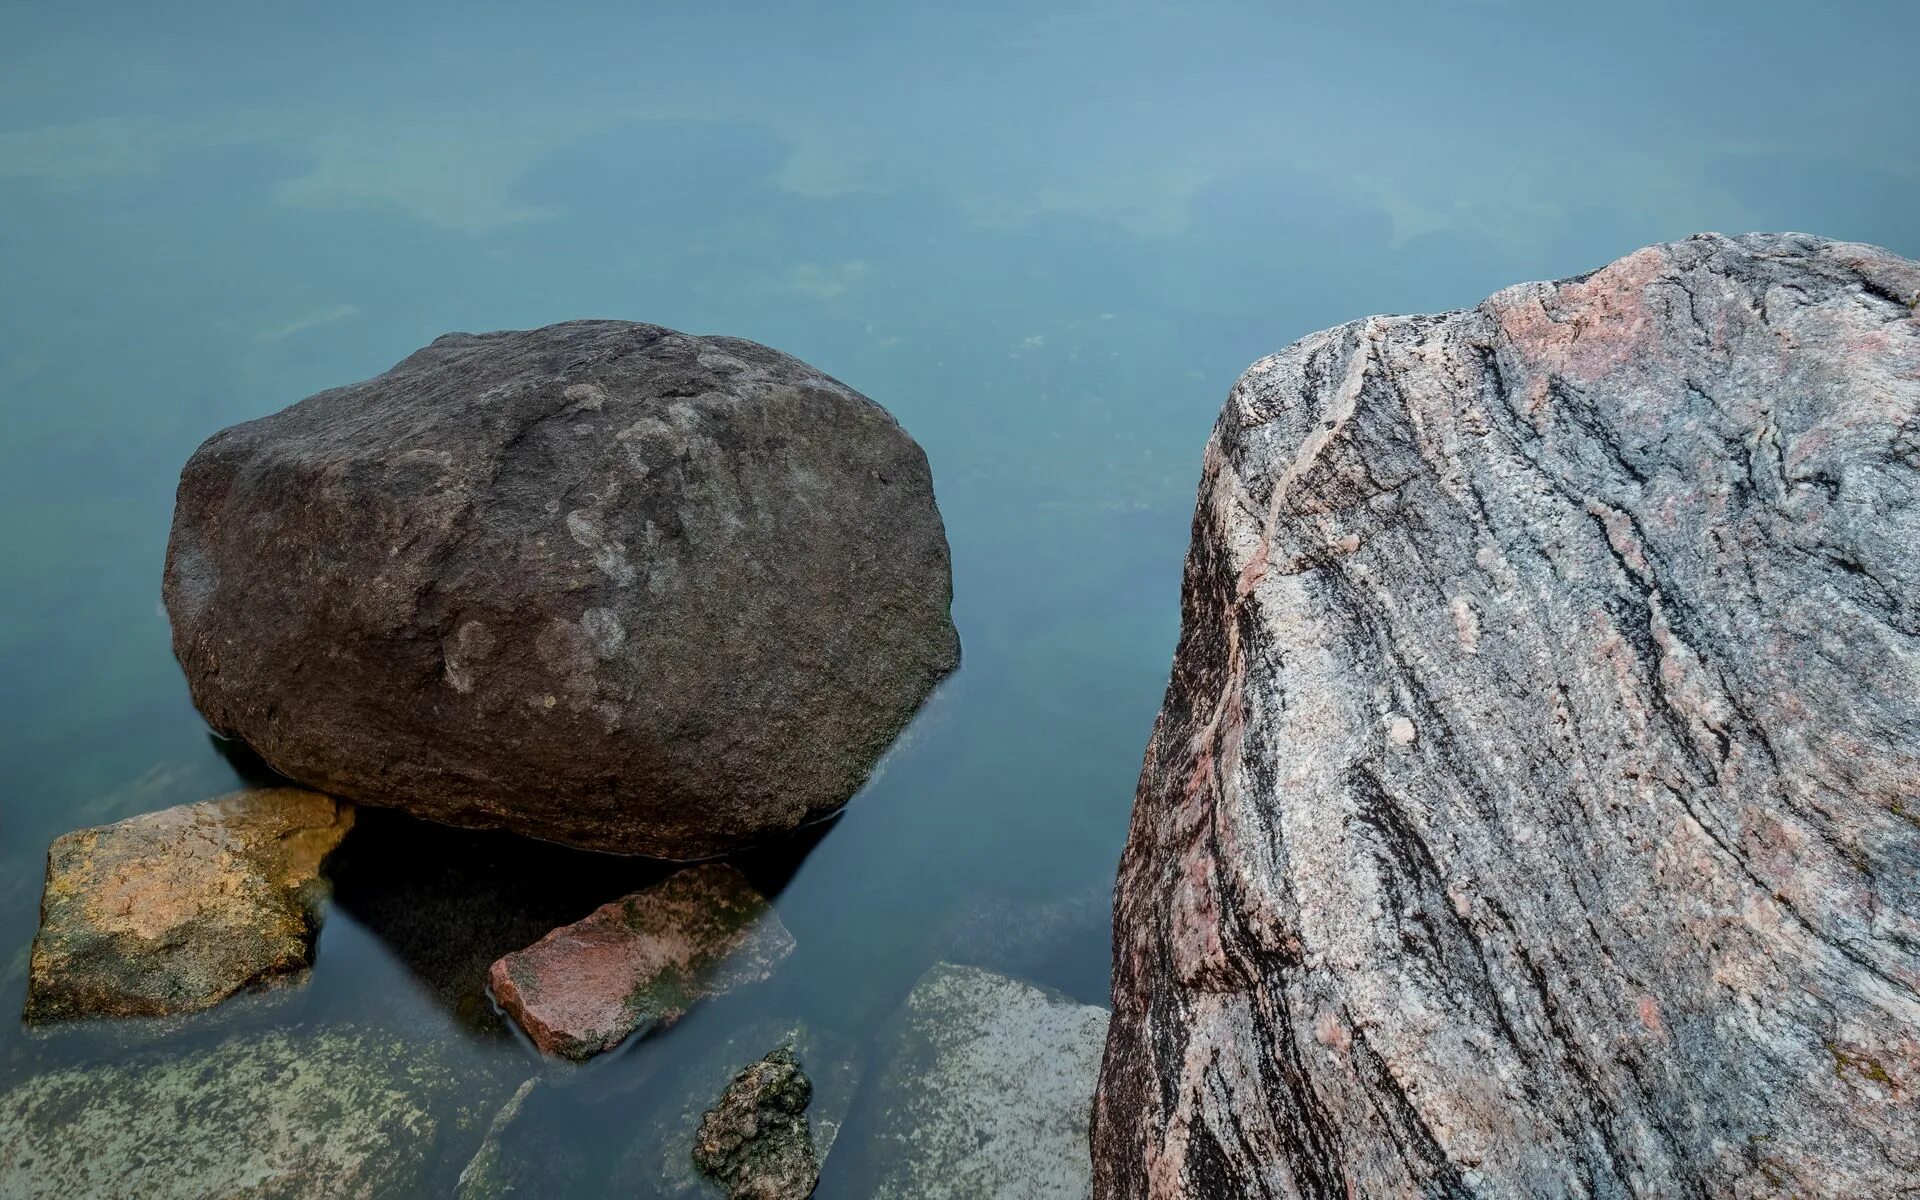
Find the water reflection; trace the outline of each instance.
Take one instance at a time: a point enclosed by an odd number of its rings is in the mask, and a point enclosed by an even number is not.
[[[885,404],[927,449],[950,538],[966,660],[885,772],[838,822],[737,861],[777,905],[799,948],[775,978],[704,1006],[557,1092],[550,1126],[609,1176],[654,1088],[742,1028],[800,1018],[866,1047],[931,960],[957,957],[1100,1000],[1107,984],[1105,906],[1147,730],[1164,687],[1201,443],[1236,373],[1304,332],[1369,313],[1467,305],[1508,282],[1583,272],[1637,246],[1707,228],[1793,227],[1920,252],[1909,164],[1920,159],[1913,5],[1828,6],[1815,21],[1783,4],[1269,6],[1141,3],[668,7],[585,2],[526,17],[470,6],[455,19],[422,6],[125,6],[108,21],[77,6],[13,5],[0,22],[0,410],[0,1000],[19,1010],[48,842],[65,831],[272,780],[241,746],[208,742],[172,659],[156,595],[177,471],[204,436],[323,388],[375,374],[441,333],[607,315],[751,337],[800,356]],[[350,1022],[394,1030],[419,1062],[472,1064],[510,1091],[540,1070],[484,1000],[490,961],[655,878],[665,868],[420,823],[370,807],[334,863],[336,898],[306,986],[228,1002],[191,1025],[83,1026],[39,1036],[0,1021],[0,1092],[44,1071],[281,1029],[311,1040]],[[862,1195],[836,1149],[820,1194]]]

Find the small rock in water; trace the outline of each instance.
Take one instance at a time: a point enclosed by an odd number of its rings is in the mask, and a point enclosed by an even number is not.
[[[1031,1200],[1082,1200],[1092,1194],[1088,1129],[1108,1012],[989,971],[941,963],[928,970],[911,992],[893,1037],[878,1096],[878,1121],[872,1151],[878,1177],[871,1194],[878,1200],[970,1200],[975,1197],[1017,1196]]]
[[[66,834],[55,841],[49,853],[40,930],[33,946],[25,1016],[31,1022],[90,1016],[167,1015],[200,1011],[247,986],[298,977],[309,967],[327,888],[318,868],[354,823],[352,807],[323,794],[294,788],[253,789]]]
[[[695,1165],[725,1186],[730,1200],[803,1200],[814,1191],[820,1172],[806,1114],[813,1087],[792,1050],[782,1046],[740,1073],[727,1088],[716,1108],[705,1112],[692,1152]]]
[[[489,979],[494,998],[542,1052],[580,1062],[611,1049],[644,1027],[672,1023],[695,1002],[767,978],[794,947],[793,939],[767,901],[732,867],[710,863],[680,871],[661,882],[606,905],[493,964]]]
[[[655,1108],[632,1148],[613,1169],[611,1194],[652,1196],[657,1200],[688,1200],[726,1195],[725,1185],[698,1169],[689,1150],[698,1136],[705,1112],[736,1078],[764,1057],[767,1047],[786,1049],[804,1066],[813,1093],[806,1115],[815,1162],[824,1166],[860,1087],[862,1070],[857,1052],[844,1038],[801,1022],[765,1018],[751,1022],[717,1044],[669,1061],[648,1087],[669,1089],[672,1095]]]

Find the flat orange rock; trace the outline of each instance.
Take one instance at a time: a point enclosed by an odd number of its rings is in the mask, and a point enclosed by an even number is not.
[[[26,1018],[35,1022],[94,1015],[124,1016],[177,1014],[203,1010],[248,985],[284,980],[308,969],[327,888],[319,867],[354,823],[352,807],[320,793],[294,788],[251,789],[63,835],[50,847],[41,925],[32,950]]]

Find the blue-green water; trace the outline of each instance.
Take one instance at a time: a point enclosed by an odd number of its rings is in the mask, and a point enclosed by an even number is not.
[[[1177,587],[1201,445],[1224,392],[1246,363],[1315,328],[1374,312],[1458,307],[1510,282],[1582,272],[1643,244],[1706,229],[1793,228],[1920,253],[1920,8],[1907,3],[1377,3],[1368,6],[1124,3],[574,6],[12,4],[0,20],[0,1006],[19,1010],[46,846],[59,832],[225,791],[246,772],[207,738],[171,658],[157,591],[174,479],[193,446],[217,428],[383,369],[438,334],[603,315],[750,337],[794,353],[887,405],[928,450],[951,541],[965,662],[870,788],[833,824],[750,861],[801,947],[777,978],[620,1057],[615,1071],[663,1070],[753,1014],[801,1014],[864,1045],[928,962],[962,956],[1100,1002],[1108,984],[1104,903],[1177,625]],[[515,1067],[522,1050],[489,1019],[473,966],[629,888],[649,870],[372,815],[346,845],[313,979],[298,993],[159,1034],[81,1027],[46,1036],[0,1021],[0,1085],[61,1063],[192,1044],[251,1022],[309,1031],[350,1020],[401,1029],[424,1053]],[[857,1196],[858,1116],[820,1194]]]

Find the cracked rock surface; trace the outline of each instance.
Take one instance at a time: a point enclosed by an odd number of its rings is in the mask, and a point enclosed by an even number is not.
[[[385,373],[213,435],[185,466],[178,491],[163,588],[176,650],[198,707],[217,732],[244,740],[280,773],[329,793],[459,825],[491,827],[594,849],[678,859],[713,856],[831,814],[851,796],[930,690],[957,662],[948,549],[924,452],[883,408],[794,358],[751,342],[615,321],[576,321],[529,331],[445,335]]]
[[[1874,248],[1796,235],[1698,238],[1642,250],[1581,279],[1512,287],[1465,312],[1369,319],[1310,336],[1250,369],[1230,395],[1205,453],[1172,680],[1146,756],[1116,896],[1114,1010],[1093,1131],[1097,1196],[1887,1196],[1911,1193],[1920,1177],[1920,327],[1920,266]]]

